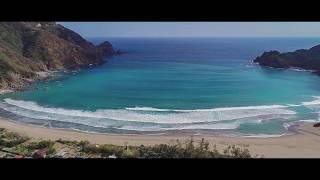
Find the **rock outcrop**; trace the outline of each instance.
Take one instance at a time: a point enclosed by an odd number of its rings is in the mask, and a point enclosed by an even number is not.
[[[315,127],[320,127],[320,123],[316,123],[312,126]]]
[[[94,64],[101,64],[105,62],[105,58],[113,55],[117,53],[109,42],[104,42],[97,46],[87,41],[78,34],[73,31],[53,22],[0,22],[0,88],[20,88],[30,83],[30,79],[35,80],[40,77],[38,72],[53,70],[78,69]]]
[[[254,61],[255,62],[263,66],[278,68],[299,68],[307,70],[311,70],[320,71],[320,44],[309,49],[305,49],[297,50],[293,52],[281,53],[277,51],[264,52],[262,55],[257,57]]]

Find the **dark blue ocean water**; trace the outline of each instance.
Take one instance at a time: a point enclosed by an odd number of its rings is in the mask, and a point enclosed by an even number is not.
[[[3,95],[0,107],[2,116],[8,116],[12,119],[37,124],[44,124],[62,128],[70,128],[88,131],[126,133],[166,133],[171,132],[206,133],[245,135],[278,135],[288,132],[288,127],[298,121],[318,121],[318,107],[320,103],[317,96],[320,96],[320,77],[309,72],[263,68],[252,63],[253,59],[265,51],[274,50],[285,52],[303,48],[309,48],[320,43],[320,38],[159,38],[116,38],[112,39],[94,38],[89,40],[96,44],[108,39],[115,47],[128,53],[109,59],[104,65],[77,72],[57,73],[58,77],[53,81],[36,83],[33,90]]]

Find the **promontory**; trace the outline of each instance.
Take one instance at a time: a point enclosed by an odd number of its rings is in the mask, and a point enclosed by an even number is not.
[[[109,42],[104,42],[100,45],[96,46],[86,40],[78,34],[71,30],[61,25],[54,22],[0,22],[0,89],[18,89],[24,87],[34,81],[41,78],[43,73],[54,70],[59,70],[78,69],[92,65],[98,65],[104,63],[107,57],[111,56],[117,53]]]
[[[258,56],[255,60],[254,58],[254,62],[264,66],[276,68],[298,68],[308,70],[313,70],[319,72],[320,70],[320,44],[309,49],[303,49],[297,50],[293,52],[280,53],[279,51],[273,51],[265,52],[260,56]]]

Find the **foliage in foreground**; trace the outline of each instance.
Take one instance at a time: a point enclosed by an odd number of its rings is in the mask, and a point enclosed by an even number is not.
[[[88,142],[80,142],[81,151],[88,153],[97,153],[104,157],[108,157],[112,155],[121,158],[252,158],[248,149],[242,149],[233,145],[234,146],[229,146],[221,153],[217,150],[215,145],[211,150],[208,142],[203,139],[196,145],[192,138],[182,144],[178,139],[174,144],[162,144],[151,146],[143,146],[145,145],[137,146],[127,146],[105,145],[93,145]]]
[[[22,136],[17,133],[11,132],[9,132],[2,128],[0,128],[0,147],[12,147],[20,144],[25,142],[25,141],[29,140],[29,138]]]
[[[126,145],[122,146],[107,144],[101,145],[91,144],[87,141],[80,141],[82,142],[57,140],[57,141],[29,139],[16,133],[9,132],[0,128],[0,154],[5,152],[6,154],[0,157],[15,157],[19,154],[19,157],[50,158],[125,158],[252,158],[252,157],[248,149],[244,149],[234,146],[236,145],[229,146],[220,153],[216,148],[216,146],[210,147],[209,143],[203,139],[199,142],[196,143],[192,138],[184,142],[178,140],[170,144],[162,144],[151,146],[128,146]]]

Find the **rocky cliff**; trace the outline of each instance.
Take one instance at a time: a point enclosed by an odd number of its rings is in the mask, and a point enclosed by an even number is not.
[[[320,71],[320,44],[309,49],[305,49],[297,50],[293,52],[281,53],[277,51],[264,52],[261,56],[259,56],[253,61],[263,66],[265,66],[277,68],[299,68],[303,69],[310,70]]]
[[[87,66],[91,64],[103,64],[105,58],[114,54],[117,53],[109,42],[105,42],[100,45],[96,46],[89,42],[73,31],[53,22],[0,22],[0,89],[19,88],[23,87],[31,81],[41,78],[39,72],[45,72],[50,70],[79,69]]]

